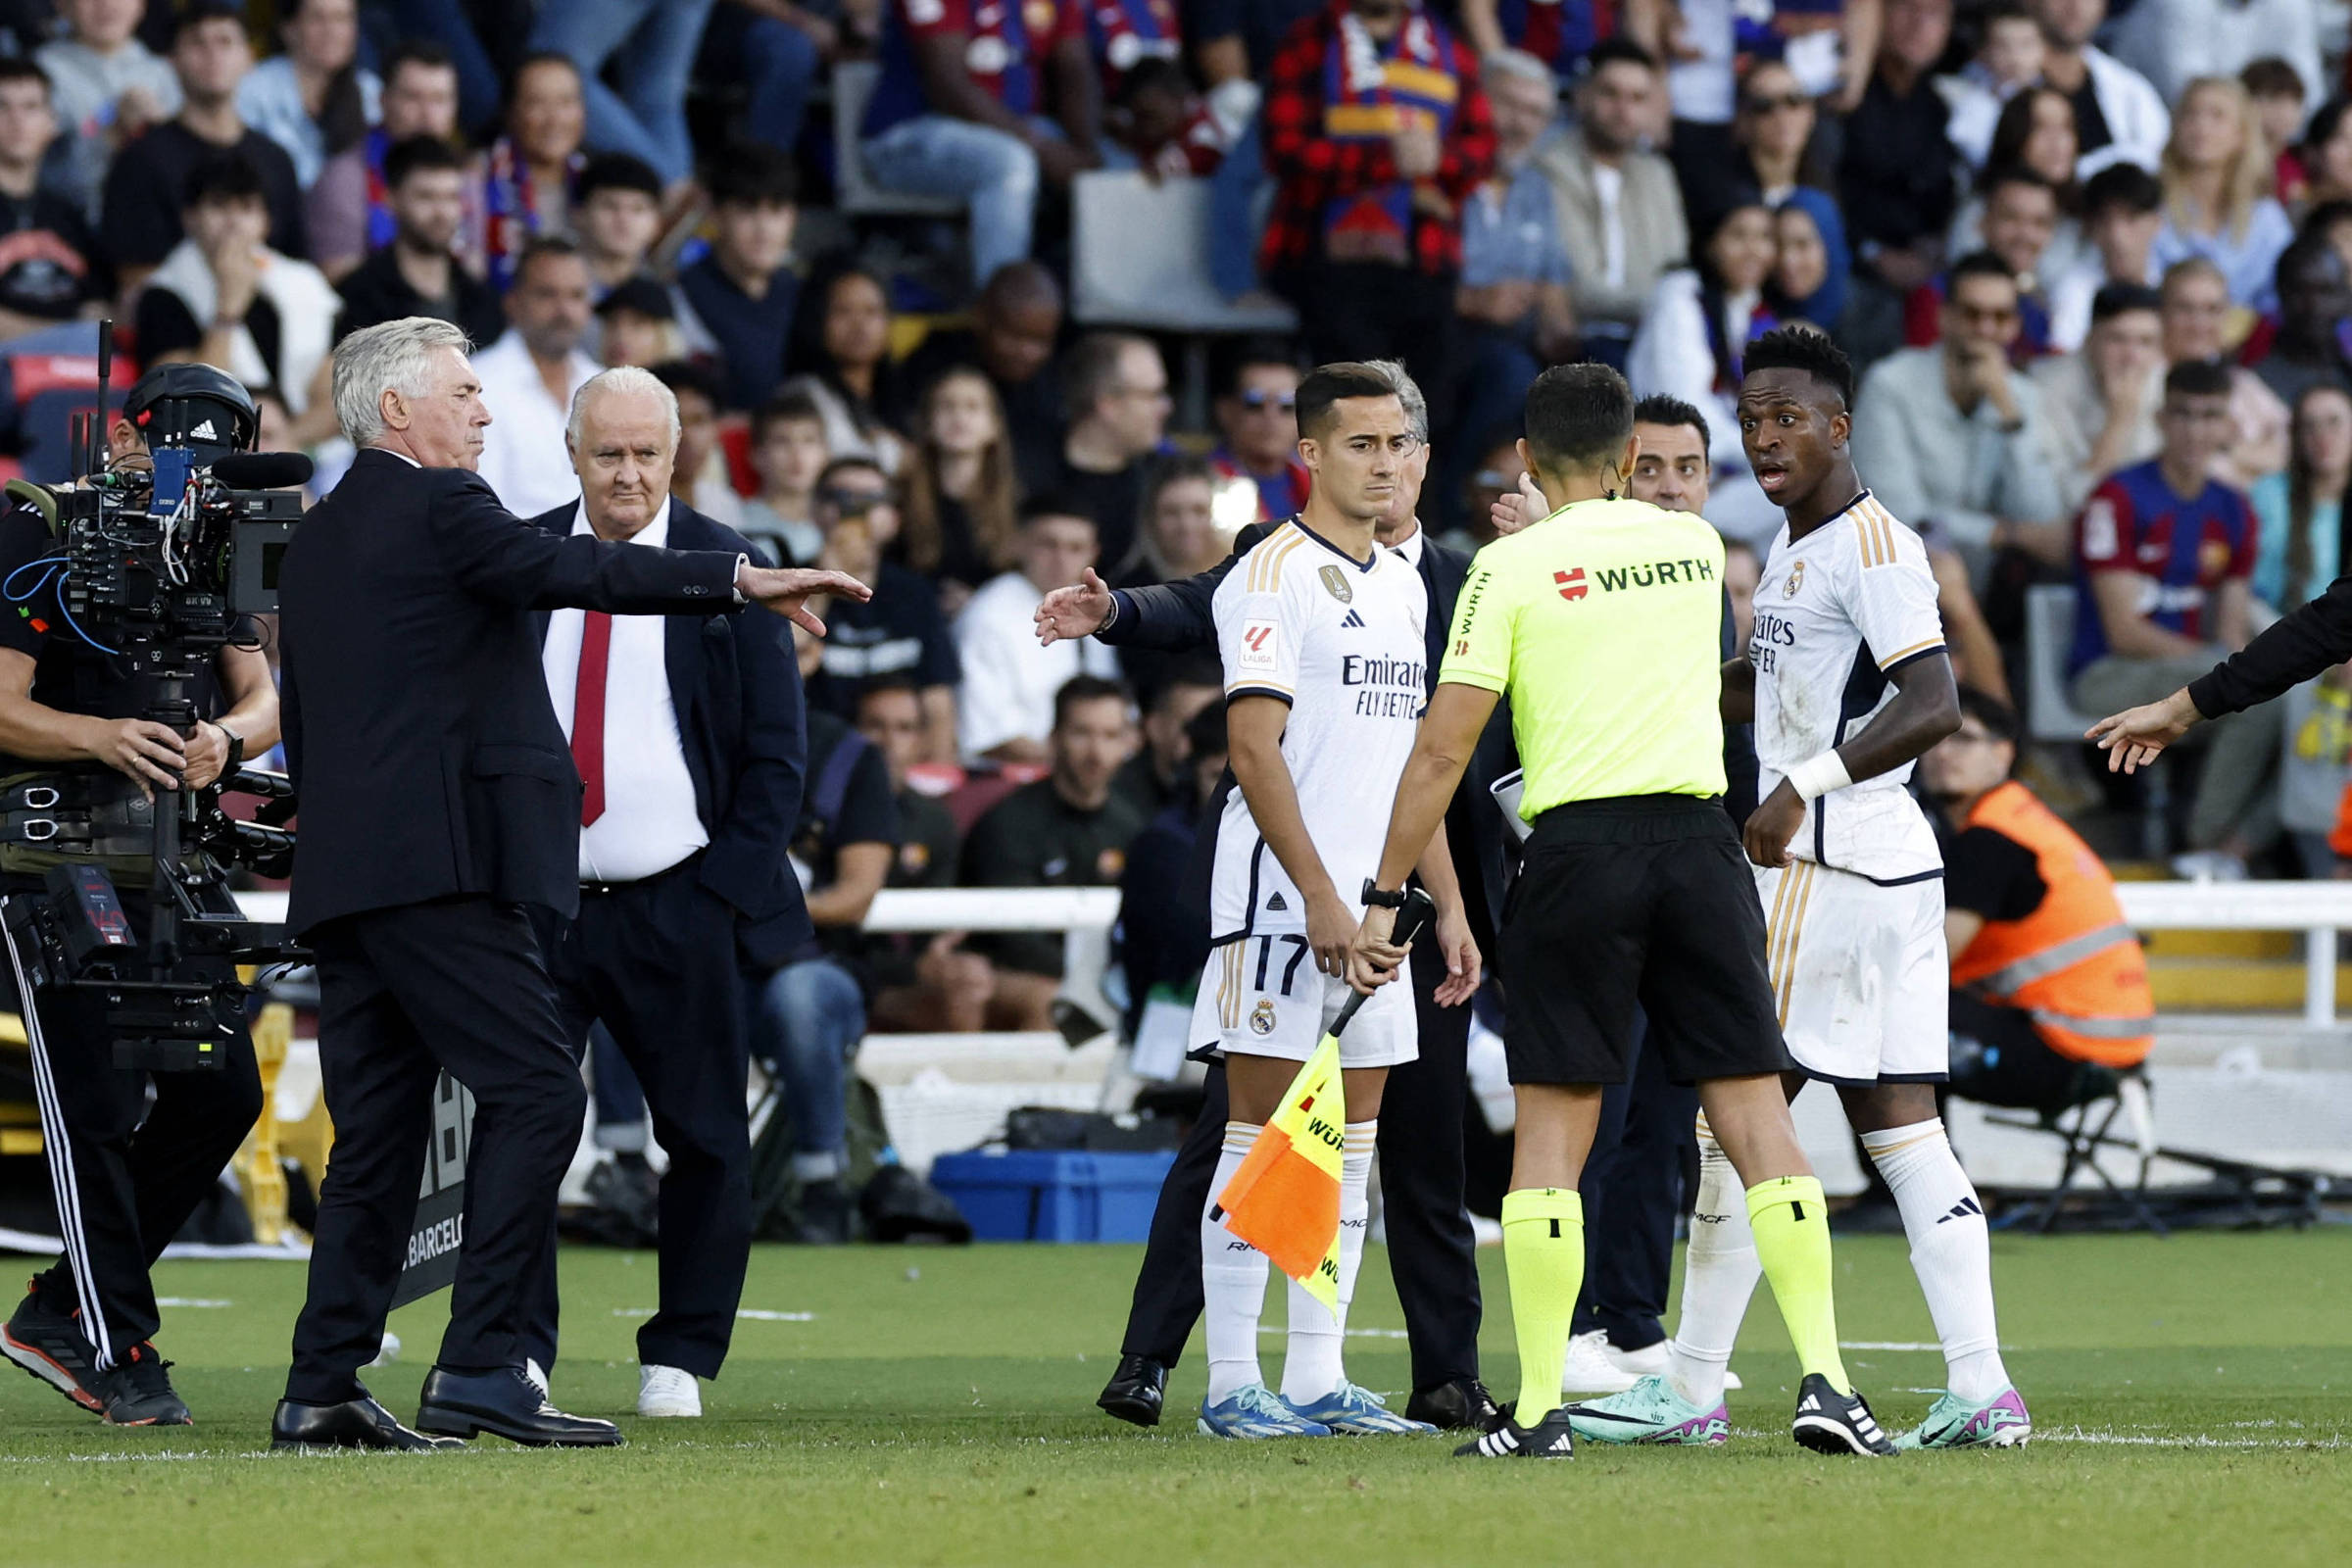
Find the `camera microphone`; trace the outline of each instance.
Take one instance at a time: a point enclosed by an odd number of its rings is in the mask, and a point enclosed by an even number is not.
[[[314,465],[309,458],[299,453],[239,453],[221,456],[211,465],[211,472],[216,480],[233,490],[268,490],[291,488],[306,483],[313,476]]]

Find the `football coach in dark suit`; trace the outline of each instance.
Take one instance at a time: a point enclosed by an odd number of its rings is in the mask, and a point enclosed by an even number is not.
[[[286,1394],[272,1422],[275,1445],[425,1447],[435,1440],[401,1426],[363,1389],[357,1373],[377,1351],[419,1192],[435,1077],[443,1067],[474,1094],[476,1108],[452,1319],[422,1392],[417,1429],[460,1439],[486,1430],[528,1444],[616,1445],[617,1429],[555,1410],[523,1374],[523,1337],[543,1274],[557,1188],[578,1139],[586,1102],[528,909],[575,910],[581,788],[546,692],[532,611],[572,605],[612,613],[706,614],[745,600],[802,618],[808,593],[866,593],[837,573],[765,570],[729,552],[669,552],[545,533],[509,514],[473,471],[490,417],[458,328],[413,317],[352,333],[336,349],[331,392],[342,431],[361,450],[348,476],[302,523],[280,570],[284,743],[302,806],[288,924],[318,956],[320,1071],[338,1141],[323,1188]]]
[[[1406,1320],[1414,1386],[1407,1417],[1452,1428],[1483,1427],[1498,1414],[1479,1376],[1477,1342],[1482,1312],[1472,1226],[1463,1199],[1469,1006],[1440,1007],[1433,998],[1446,971],[1434,942],[1415,947],[1412,967],[1420,1049],[1418,1060],[1393,1069],[1378,1139],[1392,1274]],[[1156,1425],[1167,1376],[1201,1310],[1198,1216],[1204,1206],[1226,1117],[1224,1073],[1212,1065],[1203,1111],[1162,1189],[1116,1369],[1099,1403],[1122,1419]],[[1257,524],[1240,532],[1233,557],[1206,572],[1179,582],[1111,592],[1090,571],[1084,585],[1050,594],[1038,612],[1041,639],[1092,634],[1106,643],[1164,649],[1216,647],[1211,602],[1224,573],[1273,525]],[[1516,766],[1507,711],[1499,704],[1446,818],[1472,936],[1491,966],[1507,861],[1517,852],[1487,787]],[[1376,536],[1415,564],[1431,597],[1427,627],[1430,680],[1434,683],[1470,558],[1429,539],[1410,514],[1420,487],[1413,481],[1400,489],[1403,519]],[[1415,389],[1404,405],[1425,443],[1419,461],[1425,471],[1427,412]],[[1194,866],[1197,881],[1216,816],[1212,813]]]
[[[592,1020],[603,1022],[639,1081],[667,1165],[659,1188],[659,1309],[637,1332],[640,1416],[699,1416],[699,1380],[716,1377],[729,1347],[752,1244],[752,1184],[740,947],[769,936],[795,947],[814,936],[788,854],[804,791],[805,721],[799,673],[783,620],[770,615],[619,616],[567,609],[537,615],[546,687],[583,781],[577,918],[562,929],[551,911],[540,918],[566,1036],[584,1049]],[[532,520],[552,538],[595,537],[644,548],[749,553],[742,537],[671,497],[680,416],[673,392],[644,368],[609,368],[575,393],[566,437],[582,498]],[[539,1314],[525,1340],[532,1358],[552,1369],[557,1336],[555,1255],[548,1250]]]

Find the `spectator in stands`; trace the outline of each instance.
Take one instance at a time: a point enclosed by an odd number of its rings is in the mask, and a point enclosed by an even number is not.
[[[1732,127],[1733,156],[1720,164],[1691,165],[1685,198],[1690,222],[1702,232],[1731,208],[1753,203],[1776,209],[1800,187],[1827,188],[1832,182],[1826,170],[1818,166],[1814,145],[1817,117],[1813,96],[1784,61],[1759,59],[1741,80]]]
[[[2299,210],[2307,187],[2298,154],[2307,109],[2309,88],[2290,64],[2273,54],[2249,62],[2238,75],[2253,104],[2267,154],[2271,157],[2275,173],[2274,193],[2291,213]]]
[[[1245,339],[1225,356],[1211,412],[1221,440],[1210,460],[1218,476],[1250,480],[1257,491],[1259,519],[1276,521],[1296,514],[1304,506],[1310,478],[1297,452],[1296,391],[1300,378],[1295,348],[1279,339]]]
[[[2113,46],[2118,57],[2145,75],[2157,92],[2180,109],[2194,78],[2207,75],[2236,76],[2251,64],[2266,58],[2283,61],[2299,80],[2298,101],[2324,93],[2328,84],[2321,59],[2318,12],[2308,0],[2135,0],[2114,30]]]
[[[141,354],[150,364],[184,359],[221,368],[244,383],[274,385],[295,416],[322,396],[339,299],[323,275],[308,264],[275,252],[267,243],[270,221],[262,175],[240,153],[226,153],[199,165],[188,176],[181,220],[185,235],[148,275],[135,308],[135,326]]]
[[[621,282],[596,302],[591,356],[610,367],[629,366],[649,368],[667,362],[688,359],[684,335],[675,318],[675,301],[670,291],[650,275],[642,273]],[[723,378],[714,381],[723,394]]]
[[[2039,173],[2029,168],[2013,165],[1989,170],[1981,183],[1983,205],[1955,221],[1955,247],[1975,218],[1982,243],[1960,248],[1960,255],[1979,248],[1989,252],[2007,265],[2018,285],[2020,328],[2010,350],[2012,360],[2021,366],[2051,351],[2045,262],[2073,237],[2060,238],[2062,220],[2057,192]],[[1911,346],[1925,346],[1938,340],[1944,281],[1940,278],[1913,293],[1907,307],[1906,339]]]
[[[838,5],[825,0],[722,0],[711,11],[704,35],[698,74],[725,80],[740,79],[748,90],[743,113],[747,139],[788,153],[798,147],[810,99],[827,61],[838,58],[845,42],[858,46],[849,20]]]
[[[817,560],[865,581],[874,591],[866,604],[835,603],[824,612],[829,629],[808,693],[810,706],[850,717],[866,683],[883,677],[909,680],[920,692],[925,725],[925,760],[947,762],[956,759],[956,690],[964,669],[932,582],[887,558],[903,524],[889,479],[867,459],[849,457],[830,461],[816,481],[815,517],[825,539]]]
[[[1955,220],[1948,250],[1955,255],[1990,245],[1985,233],[1985,213],[1996,176],[2005,172],[2022,172],[2039,177],[2053,192],[2058,212],[2054,252],[2036,259],[2037,270],[2055,273],[2073,265],[2083,243],[2077,219],[2082,209],[2082,184],[2077,175],[2077,141],[2072,107],[2064,95],[2047,86],[2036,86],[2012,98],[1996,127],[1989,160],[1978,175],[1972,195]]]
[[[224,0],[193,0],[174,22],[171,59],[181,90],[182,106],[176,118],[154,126],[119,151],[105,180],[100,239],[127,288],[135,288],[183,237],[181,218],[188,177],[196,166],[225,151],[240,154],[257,170],[264,193],[270,248],[292,258],[305,255],[301,192],[290,158],[275,142],[245,124],[234,104],[237,87],[253,63],[241,8]]]
[[[810,398],[795,394],[774,397],[753,412],[750,421],[750,460],[760,484],[757,496],[743,504],[744,523],[741,531],[757,546],[763,547],[770,564],[807,564],[817,559],[824,533],[815,520],[815,494],[819,478],[830,461],[821,413]]]
[[[738,144],[712,163],[708,178],[711,209],[711,239],[709,254],[679,273],[676,289],[690,344],[697,352],[715,353],[727,367],[728,407],[745,411],[764,404],[782,379],[800,293],[800,282],[788,266],[797,220],[798,180],[790,156],[774,148]]]
[[[2047,47],[2038,24],[2021,0],[1994,0],[1981,15],[1978,53],[1960,72],[1946,79],[1944,90],[1952,105],[1946,136],[1971,171],[1988,166],[1995,128],[2007,105],[2019,94],[2041,80]],[[2072,129],[2071,103],[2067,113]]]
[[[1224,685],[1221,668],[1213,655],[1178,656],[1145,703],[1140,745],[1112,779],[1112,791],[1126,800],[1147,823],[1170,806],[1184,803],[1197,808],[1200,803],[1192,788],[1187,731],[1192,719],[1206,707],[1222,705]]]
[[[458,324],[475,344],[487,344],[503,332],[506,318],[497,296],[462,265],[453,249],[465,218],[466,166],[446,139],[420,134],[399,142],[384,155],[383,172],[394,228],[391,239],[342,280],[342,315],[336,328],[337,338],[362,328],[412,316],[429,316]]]
[[[1776,324],[1762,295],[1776,261],[1773,214],[1758,203],[1726,211],[1705,241],[1694,266],[1666,273],[1654,293],[1628,361],[1627,378],[1637,396],[1667,395],[1700,408],[1711,427],[1716,475],[1708,518],[1730,536],[1770,538],[1782,519],[1755,482],[1746,461],[1735,409],[1745,344]]]
[[[2157,415],[2163,399],[2164,370],[2160,296],[2152,289],[2131,284],[2110,284],[2095,297],[2088,339],[2080,353],[2042,359],[2030,369],[2029,377],[2039,393],[2042,412],[2040,432],[2065,514],[2077,514],[2096,486],[2116,470],[2154,457],[2161,443]]]
[[[492,143],[484,159],[482,194],[478,204],[483,231],[475,252],[482,257],[492,285],[504,290],[514,281],[519,257],[533,234],[564,234],[571,227],[570,185],[582,168],[586,114],[581,74],[569,59],[560,54],[532,52],[517,66],[506,110],[506,131]]]
[[[2041,79],[2070,97],[2076,116],[2081,176],[2086,179],[2116,162],[2131,162],[2152,171],[2157,168],[2171,128],[2164,98],[2140,74],[2090,44],[2107,14],[2107,0],[2031,0],[2046,44]]]
[[[2232,311],[2225,278],[2213,263],[2199,256],[2166,268],[2160,287],[2165,355],[2169,367],[2192,361],[2223,361],[2228,349],[2228,330]],[[2216,461],[2215,477],[2241,488],[2285,465],[2289,431],[2289,410],[2251,369],[2234,366],[2230,368],[2233,438]]]
[[[2012,775],[2018,758],[2018,715],[2006,705],[1963,687],[1960,727],[1922,758],[1919,777],[1937,809],[1945,878],[1945,936],[1951,962],[1952,1093],[1984,1102],[2053,1111],[2078,1102],[2085,1062],[2119,1069],[2137,1065],[2152,1046],[2155,1008],[2138,937],[2127,927],[2108,870],[2077,834]]]
[[[824,416],[829,449],[838,457],[864,456],[894,477],[901,472],[907,443],[894,426],[904,416],[905,399],[901,376],[891,355],[891,322],[887,281],[879,272],[843,254],[818,265],[798,300],[787,350],[785,390],[808,394]]]
[[[1156,459],[1146,479],[1136,547],[1107,578],[1115,589],[1183,580],[1213,568],[1230,554],[1235,529],[1220,526],[1217,512],[1220,486],[1215,470],[1201,460],[1181,454]],[[1116,652],[1129,686],[1148,709],[1155,702],[1160,689],[1181,665],[1180,658],[1158,649],[1127,645]]]
[[[2270,193],[2274,172],[2247,93],[2234,79],[2208,75],[2191,82],[2182,96],[2159,172],[2165,193],[2166,220],[2155,242],[2154,261],[2164,268],[2194,255],[2211,260],[2223,271],[2233,304],[2267,311],[2274,302],[2273,271],[2278,256],[2293,236],[2293,223]]]
[[[1159,61],[1181,65],[1183,54],[1180,17],[1174,0],[1086,0],[1084,22],[1090,51],[1099,74],[1102,101],[1107,104],[1117,101],[1126,78],[1145,61]]]
[[[574,227],[591,273],[593,291],[599,299],[622,282],[647,270],[649,256],[662,228],[662,179],[649,164],[627,154],[606,153],[590,158],[583,166],[573,186]]]
[[[753,1010],[752,1049],[780,1082],[780,1112],[789,1118],[792,1174],[800,1186],[797,1240],[808,1245],[841,1245],[851,1240],[854,1209],[846,1186],[848,1066],[866,1028],[865,996],[858,971],[863,921],[897,858],[900,833],[889,770],[882,753],[841,716],[812,707],[808,714],[807,769],[799,821],[791,849],[792,871],[802,882],[814,938],[761,980]],[[793,635],[805,671],[819,641],[795,624]]]
[[[1875,68],[1860,103],[1848,118],[1838,187],[1856,256],[1857,358],[1867,365],[1900,341],[1901,305],[1909,294],[1930,280],[1943,265],[1945,237],[1956,208],[1951,152],[1945,133],[1948,110],[1931,75],[1951,34],[1951,0],[1888,0]]]
[[[1516,420],[1495,428],[1472,444],[1482,455],[1477,468],[1467,481],[1462,527],[1441,541],[1471,555],[1497,536],[1494,509],[1506,498],[1519,497],[1521,477],[1528,471],[1518,452],[1519,424]],[[1710,468],[1702,446],[1697,462]],[[1519,515],[1514,502],[1513,517]]]
[[[2297,160],[2304,183],[2300,195],[2306,212],[2330,202],[2352,199],[2352,98],[2338,94],[2321,105],[2305,127]]]
[[[857,728],[884,755],[901,828],[900,849],[887,882],[890,887],[954,887],[961,843],[954,815],[936,799],[909,784],[910,770],[931,763],[928,728],[919,688],[906,676],[882,676],[865,683],[857,706]]]
[[[1132,543],[1146,461],[1162,448],[1172,405],[1167,374],[1158,349],[1147,337],[1102,331],[1080,340],[1071,351],[1065,372],[1068,427],[1053,467],[1025,477],[1031,494],[1050,492],[1062,496],[1095,524],[1103,561],[1122,561]]]
[[[52,108],[50,83],[40,67],[22,59],[0,59],[0,233],[10,237],[6,249],[0,249],[0,339],[12,338],[77,316],[85,305],[109,298],[113,280],[78,202],[43,178],[44,160],[58,136],[58,120]]]
[[[1004,409],[1021,474],[1050,471],[1061,444],[1065,420],[1061,380],[1054,358],[1062,325],[1063,296],[1051,271],[1036,262],[1021,259],[992,274],[975,304],[971,328],[932,331],[905,366],[906,384],[921,389],[955,367],[975,366],[988,375]]]
[[[1612,39],[1593,48],[1587,76],[1578,92],[1576,124],[1538,151],[1537,163],[1552,183],[1558,220],[1569,256],[1571,299],[1587,352],[1592,358],[1622,367],[1649,298],[1667,270],[1684,263],[1690,240],[1683,201],[1672,165],[1644,145],[1666,92],[1653,57],[1626,39]]]
[[[1128,847],[1146,822],[1112,788],[1112,780],[1135,747],[1135,726],[1129,695],[1115,680],[1081,673],[1051,692],[1050,774],[1011,792],[975,821],[963,848],[959,881],[966,887],[1115,886],[1124,871]],[[1064,943],[1059,933],[1004,934],[971,945],[989,956],[996,966],[996,985],[986,1010],[988,1027],[1036,1030],[1053,1026],[1053,1003],[1062,980]],[[1020,629],[1035,651],[1033,628],[1025,621]]]
[[[672,494],[679,502],[740,533],[742,500],[734,490],[720,445],[718,424],[723,387],[716,372],[702,363],[688,360],[671,360],[649,368],[677,399],[680,429],[671,474]]]
[[[359,25],[357,0],[292,0],[279,14],[284,52],[253,68],[238,85],[235,105],[244,122],[275,141],[291,158],[298,182],[307,192],[329,160],[357,146],[381,117],[381,83],[375,74],[358,63]]]
[[[879,78],[861,128],[865,166],[877,184],[887,189],[964,202],[969,208],[969,245],[975,288],[1029,252],[1040,182],[1064,189],[1076,173],[1099,165],[1097,90],[1080,0],[1046,0],[1021,6],[977,4],[972,0],[889,0]]]
[[[2305,388],[2294,406],[2288,466],[2256,480],[2249,498],[2258,521],[2258,549],[2251,583],[2252,597],[2279,615],[2291,611],[2318,595],[2342,572],[2347,563],[2341,538],[2346,491],[2352,484],[2352,393],[2339,385],[2322,382]]]
[[[2352,390],[2352,358],[2348,360],[2342,334],[2352,316],[2352,267],[2327,239],[2314,233],[2295,240],[2280,254],[2275,270],[2275,289],[2278,306],[2276,329],[2265,348],[2251,362],[2251,368],[2282,403],[2293,406],[2310,386],[2325,384]]]
[[[1184,787],[1158,811],[1129,847],[1121,887],[1118,926],[1121,964],[1130,996],[1126,1030],[1143,1054],[1144,1009],[1156,1001],[1182,1010],[1169,1016],[1179,1030],[1188,1026],[1191,998],[1207,961],[1209,931],[1195,903],[1185,898],[1185,886],[1199,835],[1203,804],[1212,797],[1228,760],[1224,704],[1213,701],[1200,707],[1184,727]]]
[[[2258,525],[2245,495],[2211,477],[2212,464],[2230,440],[2230,378],[2222,365],[2188,361],[2168,371],[2161,420],[2164,441],[2157,459],[2118,472],[2095,491],[2077,527],[2078,604],[2069,668],[2075,705],[2088,711],[2113,712],[2166,696],[2247,642]],[[2198,862],[2198,870],[2242,878],[2245,860],[2276,834],[2276,798],[2260,798],[2278,752],[2278,714],[2267,706],[2196,727],[2209,751],[2187,829],[2191,849],[2219,857]]]
[[[1054,589],[1076,584],[1098,558],[1098,534],[1093,520],[1079,503],[1045,494],[1024,504],[1016,550],[1017,567],[993,579],[973,595],[956,623],[955,634],[964,678],[958,700],[957,746],[965,760],[1032,763],[1050,758],[1049,735],[1057,717],[1056,693],[1081,674],[1107,681],[1118,673],[1114,652],[1090,638],[1039,647],[1034,618],[1038,604]]]
[[[641,158],[672,184],[683,184],[694,174],[695,157],[685,114],[687,88],[712,0],[567,0],[541,8],[529,47],[569,59],[583,84],[587,136],[593,146]],[[605,86],[603,73],[612,65],[620,91]]]
[[[1153,179],[1213,175],[1221,166],[1231,144],[1226,130],[1193,87],[1182,66],[1172,59],[1151,56],[1126,73],[1106,120],[1106,161],[1132,164]],[[1111,8],[1106,4],[1097,6],[1097,17]]]
[[[53,86],[55,114],[71,140],[67,153],[64,191],[86,210],[95,207],[110,163],[120,149],[181,109],[181,91],[172,67],[135,35],[146,8],[140,0],[66,0],[57,8],[68,28],[68,35],[42,44],[32,57]]]
[[[2163,273],[2154,261],[2154,241],[2163,224],[2162,187],[2150,172],[2131,163],[2117,163],[2091,176],[2082,187],[2083,250],[2066,271],[2049,281],[2052,348],[2070,354],[2082,346],[2089,327],[2091,303],[2099,291],[2111,283],[2154,287]]]
[[[417,39],[402,42],[385,67],[380,121],[359,143],[328,159],[306,196],[306,229],[312,260],[338,283],[372,252],[391,245],[395,226],[386,163],[391,146],[412,137],[424,136],[458,146],[459,75],[448,52],[437,40]],[[468,204],[479,197],[478,181],[468,179],[462,199]],[[470,213],[464,232],[479,231],[479,217]]]
[[[493,419],[485,429],[478,471],[507,509],[520,516],[532,516],[562,505],[577,493],[577,479],[565,455],[564,438],[572,396],[600,367],[582,349],[590,318],[590,284],[587,267],[575,243],[559,235],[534,235],[516,259],[514,280],[503,302],[509,329],[471,361]]]
[[[1823,191],[1799,187],[1772,214],[1776,260],[1764,291],[1766,305],[1773,317],[1784,323],[1805,322],[1834,337],[1843,318],[1851,279],[1851,261],[1840,215],[1833,198]]]
[[[1011,566],[1018,520],[1018,492],[1014,454],[996,394],[987,376],[974,368],[951,370],[931,383],[922,399],[917,420],[918,441],[906,470],[905,521],[894,547],[894,557],[938,585],[944,612],[954,617],[979,585]]]
[[[1462,264],[1462,210],[1494,169],[1494,133],[1474,57],[1429,10],[1398,0],[1335,0],[1320,19],[1290,33],[1269,72],[1262,130],[1265,164],[1278,188],[1261,246],[1260,268],[1268,283],[1298,306],[1310,357],[1322,362],[1394,357],[1404,362],[1435,404],[1449,408],[1459,368],[1455,348],[1454,284]]]
[[[2008,352],[2020,328],[2017,285],[2006,264],[1981,251],[1963,258],[1952,268],[1941,312],[1941,346],[1902,350],[1872,368],[1864,380],[1859,404],[1870,413],[1855,421],[1852,444],[1856,466],[1886,510],[1967,560],[1973,583],[1984,584],[1993,555],[2012,546],[2059,563],[2066,559],[2059,487],[2038,432],[2042,412],[2039,392],[2009,363]]]

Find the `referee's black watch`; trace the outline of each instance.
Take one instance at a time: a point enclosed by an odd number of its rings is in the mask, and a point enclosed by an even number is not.
[[[1363,883],[1360,902],[1369,906],[1385,907],[1394,910],[1402,908],[1406,903],[1407,893],[1403,888],[1386,892],[1379,889],[1374,878],[1368,876]]]

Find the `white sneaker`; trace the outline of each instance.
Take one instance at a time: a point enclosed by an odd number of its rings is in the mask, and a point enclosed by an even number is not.
[[[1740,1390],[1744,1385],[1736,1372],[1726,1369],[1724,1386],[1727,1391]],[[1663,1376],[1664,1358],[1671,1353],[1673,1341],[1668,1340],[1655,1348],[1659,1358],[1659,1372]],[[1643,1355],[1649,1352],[1636,1352]]]
[[[1562,1393],[1592,1396],[1611,1395],[1629,1391],[1639,1380],[1639,1375],[1625,1370],[1618,1364],[1619,1356],[1609,1347],[1605,1330],[1596,1330],[1572,1336],[1569,1342],[1562,1382]]]
[[[697,1379],[691,1374],[677,1367],[648,1364],[641,1366],[640,1385],[637,1411],[642,1418],[699,1418],[703,1414]]]
[[[550,1382],[548,1373],[535,1359],[527,1358],[523,1370],[526,1380],[530,1382],[538,1392],[543,1400],[548,1399],[550,1393]]]

